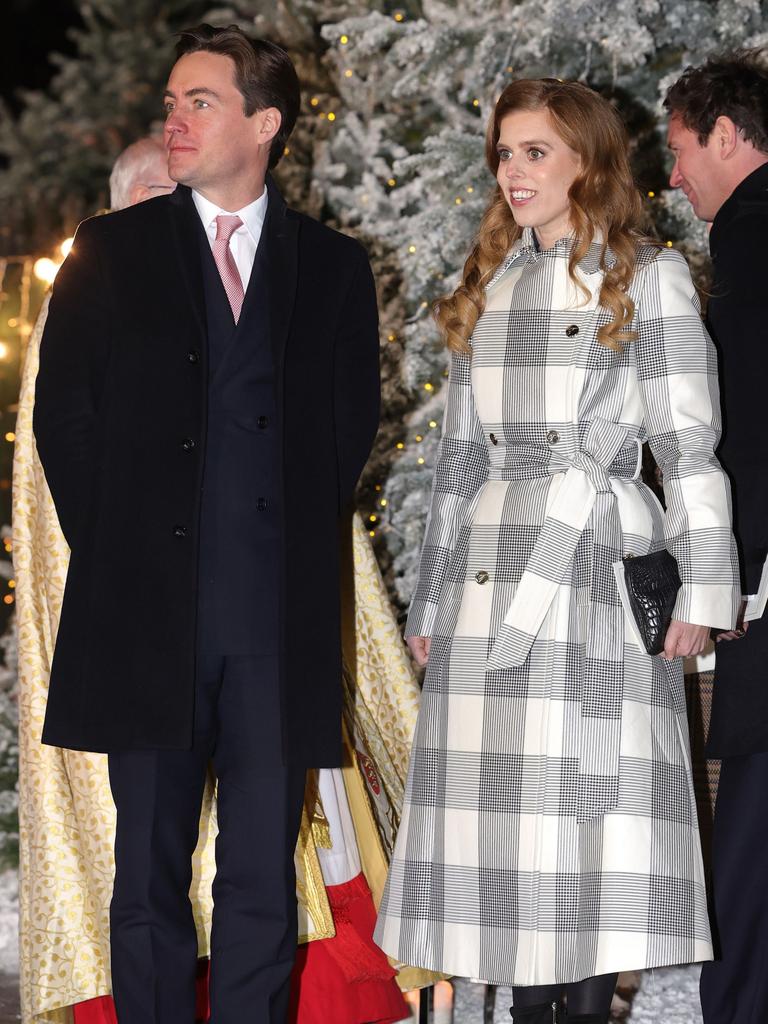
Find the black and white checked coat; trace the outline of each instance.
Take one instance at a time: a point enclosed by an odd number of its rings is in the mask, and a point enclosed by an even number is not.
[[[542,252],[527,229],[489,285],[486,308],[472,336],[472,358],[453,354],[444,426],[417,589],[406,633],[432,638],[403,818],[377,927],[376,939],[391,956],[409,964],[502,984],[567,983],[602,973],[708,959],[711,951],[690,761],[681,658],[670,664],[644,653],[627,624],[612,566],[627,554],[640,555],[666,546],[677,559],[683,583],[674,617],[692,623],[728,628],[734,622],[738,591],[728,483],[713,453],[720,433],[716,354],[702,324],[687,264],[677,252],[641,246],[632,287],[637,338],[617,352],[597,342],[597,328],[610,317],[596,302],[602,280],[599,244],[593,244],[577,270],[593,297],[587,303],[568,277],[569,238]],[[647,439],[663,472],[667,512],[639,478],[640,446]]]

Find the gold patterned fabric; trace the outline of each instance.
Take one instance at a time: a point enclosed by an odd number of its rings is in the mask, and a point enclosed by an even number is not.
[[[47,311],[46,302],[30,341],[23,370],[14,462],[13,541],[19,639],[20,794],[20,980],[23,1023],[70,1024],[72,1004],[110,993],[108,911],[113,875],[114,808],[108,784],[105,756],[42,746],[41,737],[50,667],[60,612],[69,554],[35,448],[32,421],[40,339]],[[351,583],[346,595],[348,610],[345,644],[346,751],[345,782],[364,870],[378,906],[394,834],[399,819],[409,751],[419,700],[419,690],[364,527],[356,515],[352,522]],[[311,777],[296,856],[300,941],[331,937],[335,933],[315,847],[324,837],[321,811]],[[211,911],[210,887],[214,870],[215,798],[211,782],[206,788],[191,894],[201,956],[208,954]],[[407,987],[428,983],[429,975],[405,971],[399,980]]]

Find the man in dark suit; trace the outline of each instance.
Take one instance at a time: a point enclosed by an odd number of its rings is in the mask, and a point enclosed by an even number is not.
[[[699,218],[711,223],[710,246],[714,269],[707,323],[719,350],[724,437],[718,454],[732,481],[735,529],[740,555],[744,601],[739,629],[718,638],[712,715],[707,754],[722,761],[713,835],[713,880],[714,926],[718,959],[702,968],[701,993],[705,1024],[762,1024],[768,1013],[768,890],[765,883],[768,867],[768,615],[760,617],[758,593],[768,550],[768,440],[763,421],[768,392],[768,75],[764,53],[748,52],[710,60],[700,68],[689,68],[669,90],[665,104],[670,113],[668,141],[675,159],[670,184],[683,189]]]
[[[34,422],[38,448],[71,554],[44,729],[44,743],[107,753],[117,813],[116,878],[111,910],[113,988],[120,1024],[191,1024],[197,945],[188,894],[203,786],[210,761],[217,775],[219,829],[212,938],[211,997],[214,1024],[284,1022],[297,932],[293,862],[307,766],[336,766],[340,759],[339,529],[378,423],[378,333],[374,285],[365,252],[357,243],[287,208],[267,174],[282,155],[299,108],[299,83],[287,53],[269,42],[251,40],[236,28],[201,27],[182,33],[166,93],[166,139],[175,193],[83,224],[56,282],[41,350]]]

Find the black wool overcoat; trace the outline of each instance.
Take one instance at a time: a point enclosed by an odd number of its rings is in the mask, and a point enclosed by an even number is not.
[[[189,190],[180,185],[173,194],[83,223],[56,280],[41,348],[34,421],[38,449],[71,556],[51,676],[43,742],[92,751],[190,747],[193,727],[199,527],[207,420],[208,364],[198,218]],[[285,760],[315,766],[339,764],[341,707],[339,564],[340,529],[377,429],[379,412],[378,329],[374,283],[364,249],[356,242],[287,207],[270,180],[265,236],[275,397],[280,444],[281,572],[274,598],[279,607],[282,722]]]
[[[768,391],[768,163],[747,176],[718,211],[709,236],[714,272],[706,319],[718,350],[723,414],[723,433],[718,455],[731,480],[734,509],[734,530],[739,550],[744,595],[756,594],[768,552],[768,433],[764,428],[763,417]],[[713,707],[708,746],[709,757],[717,757],[768,752],[768,689],[766,679],[768,660],[768,611],[762,619],[752,622],[744,639],[717,643]]]

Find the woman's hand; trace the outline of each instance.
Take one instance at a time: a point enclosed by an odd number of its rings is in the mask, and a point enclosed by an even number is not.
[[[423,667],[427,664],[430,648],[431,638],[423,636],[410,636],[406,641],[413,657],[419,666]]]
[[[699,654],[706,648],[710,635],[710,627],[703,626],[672,620],[666,634],[664,648],[661,656],[664,660],[671,661],[677,657],[691,657]]]

